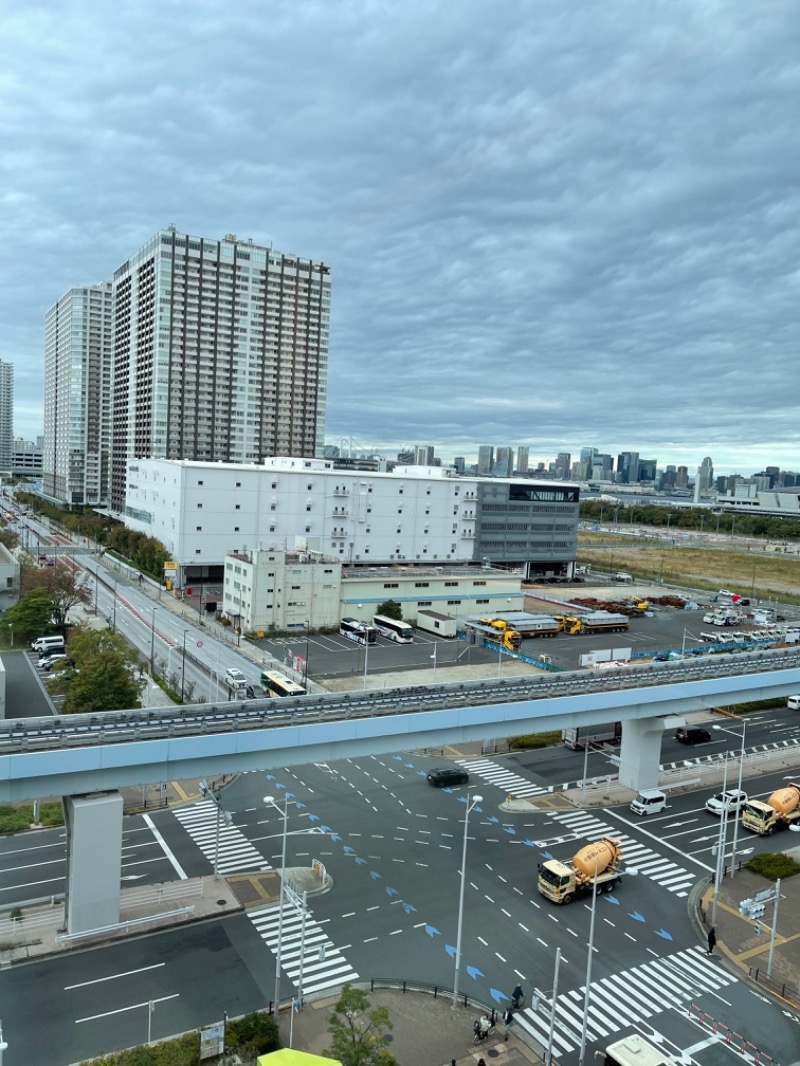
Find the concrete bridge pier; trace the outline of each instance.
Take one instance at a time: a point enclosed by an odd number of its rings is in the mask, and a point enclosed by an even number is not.
[[[619,783],[636,791],[658,787],[661,746],[661,739],[664,731],[676,728],[685,724],[683,717],[676,715],[624,721],[620,751]]]
[[[64,812],[67,842],[66,884],[64,905],[66,931],[70,936],[119,923],[120,915],[123,800],[119,792],[103,792],[88,795],[68,796],[64,799]]]

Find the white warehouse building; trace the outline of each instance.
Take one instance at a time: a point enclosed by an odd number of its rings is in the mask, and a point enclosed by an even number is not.
[[[229,552],[305,550],[351,566],[404,565],[415,566],[480,564],[520,570],[522,579],[571,573],[576,553],[579,491],[577,484],[498,478],[464,478],[443,467],[400,467],[389,473],[337,469],[331,460],[277,456],[258,464],[142,459],[128,461],[125,524],[159,540],[178,566],[177,585],[221,575]]]

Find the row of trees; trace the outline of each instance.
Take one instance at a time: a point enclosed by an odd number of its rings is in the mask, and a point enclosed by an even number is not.
[[[583,500],[580,505],[580,517],[582,521],[614,522],[622,526],[633,525],[661,526],[668,530],[718,532],[778,540],[797,540],[800,536],[800,520],[776,516],[749,514],[734,514],[722,511],[711,511],[706,508],[674,508],[650,504],[618,504],[597,500]]]
[[[17,492],[16,497],[17,502],[35,512],[48,518],[71,532],[95,541],[125,558],[142,571],[159,580],[163,577],[164,562],[168,560],[168,554],[160,541],[143,533],[129,529],[123,524],[107,516],[100,515],[91,510],[81,511],[66,510],[30,494]]]

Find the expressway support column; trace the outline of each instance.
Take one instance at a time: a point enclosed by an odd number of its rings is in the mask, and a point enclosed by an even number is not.
[[[683,724],[683,718],[676,716],[666,716],[624,721],[620,752],[619,783],[636,791],[658,787],[661,740],[664,731]]]
[[[68,934],[82,933],[118,923],[120,918],[120,901],[123,801],[118,791],[78,796],[68,796],[63,800],[67,838],[67,861],[65,899],[65,925]]]

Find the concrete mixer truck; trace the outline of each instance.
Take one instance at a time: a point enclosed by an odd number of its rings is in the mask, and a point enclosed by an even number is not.
[[[743,806],[742,821],[744,828],[763,836],[770,835],[777,829],[794,824],[800,820],[800,785],[793,782],[771,793],[766,802],[751,799]]]
[[[580,893],[591,892],[596,884],[598,892],[612,891],[620,873],[619,864],[622,857],[621,844],[618,839],[606,835],[601,841],[585,845],[570,861],[565,863],[555,859],[549,859],[539,865],[538,888],[539,893],[555,903],[568,904]]]

